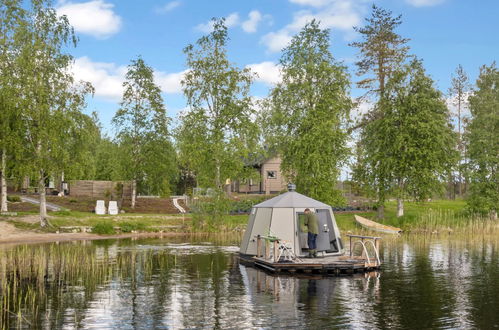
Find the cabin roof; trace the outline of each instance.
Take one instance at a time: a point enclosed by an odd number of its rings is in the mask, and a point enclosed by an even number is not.
[[[263,202],[256,205],[253,207],[260,208],[330,208],[330,206],[326,204],[296,192],[297,191],[290,191]]]

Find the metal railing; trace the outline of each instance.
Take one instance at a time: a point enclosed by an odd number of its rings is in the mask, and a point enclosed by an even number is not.
[[[358,235],[347,235],[349,238],[350,247],[349,245],[349,253],[350,257],[353,257],[354,249],[355,245],[361,245],[362,249],[362,256],[365,256],[368,265],[381,266],[381,261],[379,255],[379,250],[381,237],[366,236]],[[374,251],[374,262],[371,262],[371,256],[370,258],[366,244],[371,245]],[[352,239],[359,239],[357,240],[352,243]]]

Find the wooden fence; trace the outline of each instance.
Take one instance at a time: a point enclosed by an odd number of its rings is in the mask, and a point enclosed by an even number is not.
[[[69,182],[69,195],[77,197],[85,197],[102,198],[106,197],[121,198],[121,191],[122,190],[122,195],[124,199],[131,199],[132,183],[129,181],[106,181],[84,180],[74,180]],[[123,185],[121,190],[120,185]]]

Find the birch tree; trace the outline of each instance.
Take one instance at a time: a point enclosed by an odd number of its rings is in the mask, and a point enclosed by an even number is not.
[[[226,179],[237,177],[244,167],[244,160],[248,155],[250,151],[254,151],[258,134],[258,129],[253,120],[255,114],[249,94],[250,87],[254,76],[249,69],[240,69],[229,62],[227,55],[227,47],[228,37],[224,19],[214,19],[212,32],[198,40],[195,45],[189,45],[183,50],[187,57],[186,65],[189,69],[182,82],[183,90],[189,109],[181,118],[181,122],[177,137],[180,149],[180,154],[184,156],[182,163],[195,166],[194,170],[197,176],[198,182],[209,187],[214,187],[221,189]],[[193,149],[196,153],[190,154],[188,150]]]
[[[166,154],[166,162],[174,156],[169,138],[168,126],[169,120],[166,113],[166,108],[163,101],[160,88],[154,82],[153,70],[140,57],[130,63],[125,77],[123,97],[120,108],[113,118],[113,123],[117,131],[117,140],[123,155],[122,160],[126,178],[132,180],[132,194],[131,207],[135,208],[137,192],[137,183],[144,184],[148,177],[154,181],[161,180],[168,177],[168,173],[160,172],[160,177],[156,176],[151,177],[154,167],[147,167],[151,162]],[[150,149],[160,143],[164,148],[154,148],[155,152],[151,153]]]
[[[89,84],[76,85],[69,70],[73,58],[64,51],[67,46],[76,45],[76,38],[66,17],[59,17],[49,0],[32,0],[26,19],[21,28],[19,34],[23,42],[19,58],[16,64],[19,69],[19,76],[22,86],[19,106],[23,109],[20,116],[22,124],[22,132],[25,139],[24,161],[29,164],[32,171],[38,178],[38,189],[40,200],[40,222],[42,227],[48,225],[47,217],[45,191],[45,182],[52,175],[64,169],[64,164],[70,161],[67,147],[67,135],[79,134],[78,129],[77,119],[85,103],[85,96],[93,90]]]
[[[471,116],[465,137],[468,144],[469,151],[470,191],[470,195],[467,202],[468,206],[472,211],[484,214],[490,214],[492,218],[497,218],[497,208],[499,204],[499,140],[498,136],[499,126],[499,71],[494,63],[489,66],[482,66],[476,84],[476,89],[469,98],[469,105]]]
[[[20,141],[20,137],[17,118],[19,110],[18,103],[18,94],[15,90],[20,87],[16,83],[15,59],[18,54],[19,41],[16,34],[23,19],[25,14],[21,6],[21,2],[17,0],[3,1],[0,6],[0,212],[8,212],[7,197],[7,182],[6,182],[8,163],[12,161],[13,157],[9,157],[19,149]]]
[[[426,74],[421,62],[414,60],[396,73],[386,82],[385,96],[380,105],[383,109],[383,117],[367,124],[361,135],[361,143],[365,150],[365,155],[357,171],[364,172],[363,177],[367,186],[375,186],[382,182],[387,182],[382,188],[386,193],[393,194],[397,199],[397,217],[404,216],[404,200],[409,198],[421,201],[430,197],[441,188],[441,182],[451,170],[457,157],[455,146],[455,138],[450,121],[450,115],[440,92],[433,86],[433,82]]]
[[[313,20],[300,31],[283,51],[280,62],[282,69],[282,81],[270,93],[268,118],[264,121],[267,140],[278,151],[282,158],[282,171],[288,179],[296,183],[298,189],[312,197],[334,205],[343,204],[344,200],[340,191],[335,188],[341,169],[349,154],[346,144],[348,136],[347,125],[352,104],[349,94],[349,78],[346,68],[335,60],[329,50],[330,44],[330,35],[327,29],[320,29],[319,22]]]

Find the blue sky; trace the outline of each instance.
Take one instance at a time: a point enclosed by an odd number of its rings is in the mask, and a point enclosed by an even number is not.
[[[352,25],[363,25],[364,17],[368,17],[372,3],[402,15],[403,23],[398,31],[403,37],[410,38],[411,53],[423,59],[428,72],[436,82],[438,88],[445,92],[449,88],[451,76],[458,64],[462,64],[472,80],[475,80],[480,66],[496,60],[499,53],[499,0],[378,0],[374,1],[354,0],[248,0],[244,1],[228,0],[177,0],[173,1],[153,0],[94,0],[90,1],[74,0],[60,0],[55,4],[59,14],[66,14],[74,27],[80,40],[77,48],[70,51],[75,57],[74,71],[77,78],[92,82],[97,92],[88,104],[87,112],[97,111],[105,130],[112,135],[111,119],[119,106],[123,77],[130,60],[140,55],[155,70],[157,81],[164,93],[164,98],[170,117],[175,118],[185,105],[180,86],[181,75],[186,69],[183,48],[209,31],[209,22],[212,17],[226,17],[230,35],[229,52],[230,61],[241,67],[250,66],[260,75],[251,91],[255,97],[265,97],[269,87],[279,79],[278,61],[282,47],[309,19],[318,18],[323,26],[331,29],[331,53],[347,65],[354,81],[356,80],[354,63],[357,51],[347,45],[359,37],[352,29]],[[363,93],[352,86],[352,96]]]

